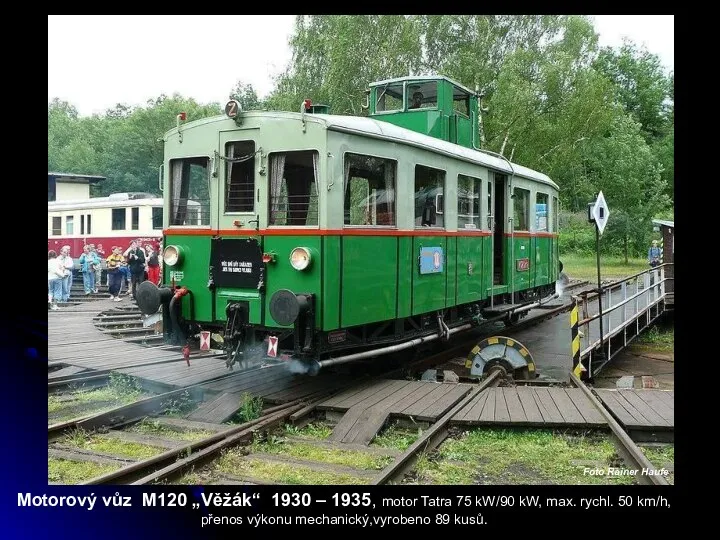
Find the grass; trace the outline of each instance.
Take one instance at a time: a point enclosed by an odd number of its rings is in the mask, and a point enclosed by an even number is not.
[[[88,450],[121,457],[125,457],[139,460],[146,459],[165,451],[165,449],[111,437],[105,437],[101,435],[89,434],[80,429],[76,429],[69,433],[64,440],[65,444],[80,449]]]
[[[412,431],[407,429],[401,428],[396,424],[392,424],[375,437],[371,444],[378,447],[394,449],[404,451],[418,439],[422,434],[422,430]]]
[[[113,471],[121,467],[122,465],[101,464],[88,461],[75,461],[52,458],[48,458],[48,482],[55,482],[67,485],[76,484],[84,481]]]
[[[126,431],[137,433],[158,436],[167,439],[171,439],[187,441],[197,441],[208,437],[214,434],[214,432],[199,430],[175,430],[163,425],[159,422],[150,418],[146,418],[131,427]]]
[[[284,430],[286,434],[320,440],[327,439],[332,433],[333,428],[324,422],[319,422],[317,423],[312,423],[300,429],[288,424],[285,425]]]
[[[641,450],[653,466],[658,469],[665,467],[672,466],[674,470],[674,445],[665,445],[658,447],[650,447],[639,445]],[[666,478],[670,484],[674,484],[674,471],[670,471]]]
[[[259,397],[254,397],[246,392],[242,394],[239,404],[240,408],[226,424],[242,424],[258,418],[261,416],[263,407],[263,400]]]
[[[54,395],[48,396],[48,413],[52,418],[52,423],[57,423],[92,414],[96,414],[116,407],[134,402],[143,397],[143,390],[136,378],[122,374],[110,373],[109,381],[107,386],[91,390],[80,389],[63,398]]]
[[[674,352],[674,327],[662,329],[657,326],[653,326],[638,337],[638,339],[632,347],[636,349],[638,348],[658,352]]]
[[[379,456],[360,451],[318,447],[314,445],[294,441],[287,445],[283,439],[274,437],[262,442],[254,441],[251,447],[252,452],[287,456],[336,465],[341,465],[364,470],[381,470],[392,461],[392,457],[386,456]]]
[[[630,476],[586,475],[586,468],[607,471],[607,467],[623,467],[610,440],[602,434],[572,434],[556,432],[549,430],[506,430],[476,429],[464,433],[460,438],[446,441],[435,455],[425,455],[418,462],[417,468],[418,484],[458,484],[463,485],[486,484],[490,485],[503,484],[568,484],[572,485],[593,484],[629,484],[633,482]]]
[[[626,265],[623,257],[605,257],[601,256],[601,279],[620,279],[650,268],[645,259],[629,259]],[[563,271],[572,279],[582,279],[591,281],[593,283],[597,283],[597,261],[595,257],[584,256],[580,256],[573,254],[568,254],[560,257],[564,266]]]
[[[217,462],[215,466],[216,471],[235,476],[248,477],[281,484],[302,485],[362,485],[367,484],[367,479],[352,476],[347,474],[319,471],[295,464],[268,462],[245,457],[240,450],[229,450]]]

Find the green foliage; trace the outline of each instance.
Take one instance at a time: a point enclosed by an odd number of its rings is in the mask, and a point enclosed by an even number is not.
[[[241,424],[258,418],[261,416],[263,405],[263,401],[261,397],[254,397],[248,393],[243,393],[240,399],[240,407],[237,413],[231,418],[230,423],[237,424]]]
[[[196,403],[192,398],[188,390],[176,395],[168,398],[168,399],[161,403],[161,407],[167,416],[176,417],[181,417],[187,414],[196,407]]]
[[[603,48],[598,55],[594,67],[613,81],[617,99],[627,113],[631,115],[642,127],[643,134],[650,140],[661,136],[670,118],[670,100],[674,99],[673,80],[666,75],[658,57],[626,40],[619,49]]]
[[[139,191],[157,194],[158,169],[163,160],[163,147],[162,138],[164,133],[176,125],[176,115],[186,111],[189,121],[220,114],[221,110],[219,104],[199,105],[194,100],[175,95],[170,98],[163,96],[148,100],[147,106],[135,108],[120,104],[106,112],[105,116],[78,117],[76,109],[68,103],[55,99],[48,106],[48,170],[107,176],[107,181],[99,184],[93,194],[98,197],[112,193]]]
[[[671,213],[674,190],[674,74],[665,75],[658,58],[630,42],[616,49],[598,49],[597,36],[590,20],[583,16],[537,15],[299,15],[289,42],[293,57],[266,100],[260,100],[252,86],[240,80],[227,96],[239,100],[243,108],[297,111],[303,98],[330,105],[334,114],[364,115],[365,90],[372,81],[408,75],[444,74],[484,94],[479,136],[480,146],[499,153],[516,162],[546,173],[560,186],[562,207],[572,213],[582,212],[602,189],[611,207],[611,218],[602,242],[605,250],[631,258],[645,249],[651,230],[650,218]],[[95,189],[95,196],[127,191],[157,192],[157,172],[162,159],[162,135],[176,125],[176,115],[184,110],[192,120],[222,113],[221,104],[199,104],[189,97],[163,95],[138,108],[120,104],[100,115],[80,119],[74,106],[57,98],[48,104],[48,169],[103,175],[109,178]],[[581,253],[587,253],[591,242],[585,233],[571,223],[571,243]]]

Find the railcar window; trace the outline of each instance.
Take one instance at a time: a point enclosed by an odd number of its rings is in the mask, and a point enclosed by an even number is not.
[[[61,217],[53,217],[52,220],[52,235],[57,236],[61,235],[62,234],[61,223]]]
[[[239,141],[226,144],[226,175],[225,212],[254,212],[254,195],[255,185],[254,181],[255,161],[255,141]]]
[[[112,230],[126,230],[126,208],[116,208],[112,210]]]
[[[70,235],[74,234],[74,216],[67,216],[66,219],[66,234]]]
[[[171,180],[170,184],[171,200],[171,207],[170,226],[206,226],[210,224],[209,170],[209,159],[205,157],[171,160]]]
[[[529,209],[530,191],[522,188],[513,188],[513,204],[514,210],[513,229],[517,231],[529,231]]]
[[[477,229],[481,228],[480,221],[480,208],[481,180],[476,178],[460,174],[458,177],[458,186],[457,190],[458,200],[458,229],[462,228],[469,229]]]
[[[417,165],[415,171],[415,227],[444,227],[444,206],[443,199],[445,180],[445,171]]]
[[[87,228],[86,233],[88,234],[92,234],[91,225],[91,220],[92,216],[93,215],[89,214],[87,216]]]
[[[344,224],[352,226],[394,226],[396,222],[396,203],[395,198],[397,161],[372,156],[348,153],[345,157],[344,166],[344,190],[345,194],[344,211]]]
[[[487,208],[488,224],[488,229],[493,230],[494,213],[492,205],[492,196],[493,182],[489,180],[487,188],[487,205],[486,210]]]
[[[317,226],[319,222],[318,215],[318,194],[317,183],[319,178],[318,169],[319,152],[315,151],[292,151],[292,152],[270,153],[270,215],[269,224],[277,226]]]
[[[548,204],[549,200],[549,196],[546,194],[538,192],[536,195],[536,203],[535,207],[536,219],[536,231],[549,231],[549,208]]]
[[[134,207],[132,208],[131,209],[131,229],[134,230],[138,230],[139,228],[139,207]]]
[[[376,108],[376,112],[381,112],[403,110],[403,83],[399,84],[393,84],[377,88]]]
[[[163,207],[152,207],[152,229],[163,229]]]
[[[559,200],[557,197],[553,197],[553,205],[551,210],[553,219],[552,221],[554,228],[553,232],[559,232],[559,219],[560,213]]]

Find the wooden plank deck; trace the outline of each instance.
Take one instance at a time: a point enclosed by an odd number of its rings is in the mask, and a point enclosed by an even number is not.
[[[546,388],[529,386],[488,388],[479,394],[453,417],[450,424],[475,425],[505,425],[515,427],[601,427],[607,425],[601,415],[579,389],[556,387]]]
[[[391,416],[411,418],[417,421],[434,422],[472,390],[472,385],[452,383],[441,383],[425,381],[389,380],[376,380],[350,389],[320,403],[317,410],[345,412],[343,416],[336,425],[329,439],[339,443],[368,445]]]
[[[596,389],[595,392],[605,405],[620,423],[627,429],[637,430],[674,431],[674,391],[651,389]]]
[[[229,373],[223,356],[213,352],[196,351],[191,354],[189,367],[179,347],[160,345],[150,347],[128,342],[97,329],[94,321],[100,316],[103,321],[116,316],[129,321],[141,318],[134,307],[123,302],[115,303],[106,298],[48,313],[48,365],[65,365],[62,370],[48,373],[48,379],[70,373],[74,370],[108,370],[125,374],[168,387],[168,389],[183,387],[217,379]]]

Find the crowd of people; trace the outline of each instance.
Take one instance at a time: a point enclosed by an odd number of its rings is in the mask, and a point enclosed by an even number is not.
[[[103,260],[105,261],[106,283],[112,301],[120,302],[122,294],[129,294],[131,300],[135,300],[137,285],[148,279],[159,286],[161,279],[161,264],[160,247],[148,242],[143,248],[141,240],[133,241],[125,250],[122,246],[112,246],[111,252],[107,257],[102,245],[86,244],[78,259],[79,268],[82,275],[84,295],[98,294],[102,279]],[[48,309],[53,310],[59,309],[58,304],[69,302],[75,263],[69,245],[61,248],[59,255],[55,250],[48,251]]]

